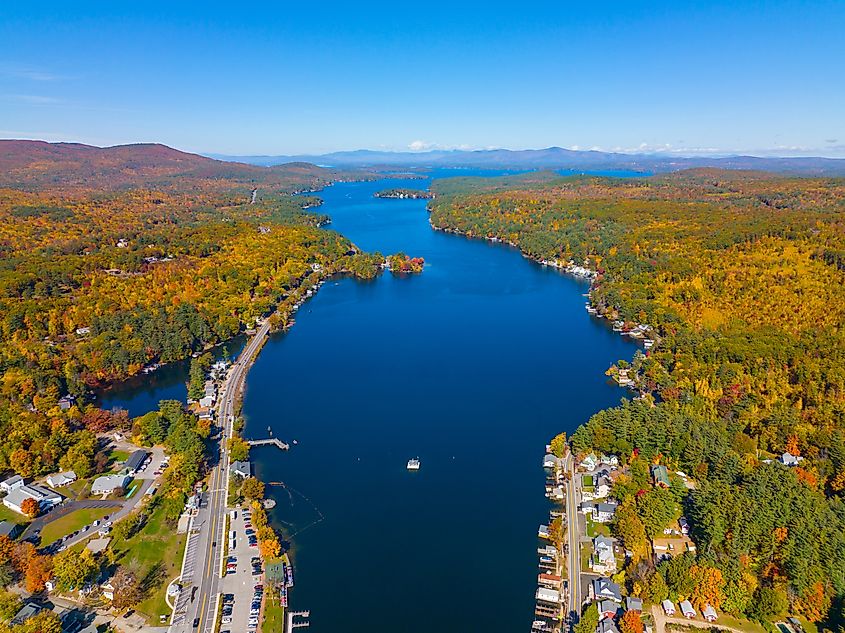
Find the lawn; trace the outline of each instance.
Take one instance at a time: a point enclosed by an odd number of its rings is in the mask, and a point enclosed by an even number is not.
[[[582,478],[582,486],[585,488],[592,488],[594,484],[594,479],[592,475],[583,475]]]
[[[589,562],[593,549],[591,543],[582,543],[580,546],[580,554],[581,572],[590,572]]]
[[[747,633],[765,633],[766,629],[759,623],[746,619],[739,619],[731,616],[725,613],[720,613],[716,623]]]
[[[261,629],[263,633],[282,633],[284,629],[285,610],[281,603],[277,591],[267,589],[264,607],[264,617]]]
[[[171,614],[165,600],[167,584],[180,574],[187,534],[177,534],[175,526],[165,521],[163,507],[158,504],[152,511],[142,530],[131,538],[127,540],[112,542],[112,549],[120,565],[126,566],[137,575],[146,591],[146,599],[136,606],[136,611],[145,616],[151,625],[158,626],[160,614]]]
[[[89,525],[94,521],[100,519],[104,516],[114,513],[117,508],[80,508],[44,525],[41,534],[41,540],[42,544],[50,544],[68,534],[80,529],[85,525]]]
[[[29,523],[29,520],[24,516],[14,511],[2,504],[0,504],[0,521],[10,521],[8,522],[19,524],[23,526]]]
[[[610,536],[610,531],[607,525],[593,521],[591,517],[587,515],[586,520],[586,533],[590,538],[594,538],[599,535]]]
[[[126,461],[130,455],[129,451],[120,450],[116,449],[111,449],[108,454],[108,465],[111,469],[116,463],[121,463]]]
[[[66,486],[55,489],[61,494],[66,497],[71,499],[84,498],[83,492],[85,492],[91,482],[91,479],[79,479]]]

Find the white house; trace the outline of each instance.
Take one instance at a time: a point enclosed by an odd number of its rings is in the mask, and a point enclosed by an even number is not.
[[[16,488],[23,486],[24,482],[23,478],[19,475],[15,475],[10,477],[2,482],[0,482],[0,490],[1,490],[7,493]]]
[[[556,604],[560,604],[560,592],[556,590],[544,587],[538,587],[537,592],[536,590],[535,598],[540,601]]]
[[[104,494],[109,494],[118,488],[125,488],[127,484],[131,481],[131,477],[127,475],[114,474],[101,476],[94,480],[91,490],[91,495]]]
[[[236,461],[231,464],[230,469],[230,473],[238,476],[245,479],[251,477],[251,465],[249,461]]]
[[[22,506],[26,499],[32,499],[36,501],[40,510],[44,511],[62,502],[62,496],[52,491],[37,485],[20,485],[14,487],[3,499],[3,504],[7,507],[21,514],[24,514]]]
[[[706,604],[702,614],[703,614],[704,618],[709,622],[713,622],[718,618],[716,610],[709,604]]]
[[[590,560],[590,566],[592,570],[601,573],[613,573],[616,569],[616,561],[613,549],[613,540],[607,537],[600,535],[594,539],[593,544],[594,550],[593,555]]]
[[[200,407],[209,408],[213,406],[214,400],[212,396],[205,396],[198,401]]]
[[[108,600],[113,601],[114,597],[114,586],[110,582],[106,582],[100,586],[102,593],[103,597]]]
[[[557,467],[559,463],[559,459],[553,454],[549,453],[544,456],[543,461],[543,467],[552,469]]]
[[[593,471],[596,467],[598,462],[597,458],[593,452],[584,457],[580,464],[580,467],[588,471]]]
[[[801,456],[795,456],[787,452],[786,452],[781,456],[779,457],[779,461],[784,465],[789,467],[793,467],[798,465],[803,459]]]
[[[696,612],[689,600],[685,600],[680,602],[681,613],[688,619],[695,618]]]
[[[664,599],[661,604],[664,611],[667,616],[674,616],[676,612],[675,606],[673,602],[667,599]]]
[[[593,518],[596,522],[605,523],[612,521],[618,504],[614,502],[609,502],[607,503],[597,503],[595,506],[595,510],[593,513]]]
[[[621,599],[622,601],[620,586],[609,579],[610,578],[601,577],[596,579],[591,583],[590,588],[591,599],[596,600],[612,600],[621,604]]]
[[[62,487],[76,481],[77,477],[74,471],[68,471],[66,472],[49,475],[46,479],[48,485],[54,488]]]

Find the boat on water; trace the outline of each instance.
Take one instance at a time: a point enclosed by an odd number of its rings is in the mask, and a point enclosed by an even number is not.
[[[419,458],[410,458],[407,463],[407,469],[410,471],[416,471],[420,469],[421,462]]]

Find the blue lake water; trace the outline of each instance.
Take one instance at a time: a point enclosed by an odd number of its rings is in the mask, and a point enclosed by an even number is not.
[[[612,361],[632,356],[635,348],[585,312],[586,284],[524,259],[515,249],[432,231],[423,200],[374,200],[375,190],[397,186],[424,188],[428,181],[335,184],[319,194],[335,229],[366,250],[401,251],[426,258],[424,274],[401,279],[386,275],[369,283],[346,279],[328,283],[298,312],[296,327],[267,344],[249,375],[244,406],[247,437],[265,437],[269,425],[282,440],[299,442],[286,455],[267,447],[252,452],[261,479],[286,485],[267,489],[278,504],[273,519],[293,536],[296,581],[291,606],[310,609],[315,632],[517,632],[530,628],[537,571],[537,526],[549,519],[541,462],[546,442],[559,431],[572,431],[593,412],[618,403],[625,393],[607,383],[603,373]],[[420,472],[407,472],[406,461],[418,456],[423,463]]]
[[[248,376],[244,405],[247,437],[265,437],[269,426],[277,438],[298,443],[285,454],[274,448],[252,449],[256,473],[268,483],[268,494],[278,502],[271,519],[292,538],[296,577],[291,607],[311,610],[312,632],[446,633],[519,632],[531,627],[537,570],[537,526],[549,518],[541,462],[545,443],[559,431],[571,432],[595,411],[618,403],[625,393],[607,382],[603,373],[614,360],[631,357],[636,347],[584,311],[586,284],[523,258],[516,249],[432,231],[423,200],[380,200],[372,193],[390,187],[426,188],[430,180],[387,181],[337,184],[319,193],[333,222],[327,229],[339,231],[367,251],[399,252],[426,258],[424,274],[399,279],[388,274],[367,283],[346,278],[330,281],[299,312],[291,332],[271,337]],[[109,391],[103,396],[103,406],[124,406],[135,416],[153,407],[161,397],[185,397],[186,362],[156,376],[157,384],[128,384]],[[413,456],[422,459],[420,472],[407,472],[405,462]],[[472,170],[437,171],[432,176],[473,175]]]

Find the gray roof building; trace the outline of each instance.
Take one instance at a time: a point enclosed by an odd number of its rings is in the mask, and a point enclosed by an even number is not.
[[[133,473],[137,472],[148,456],[148,452],[144,450],[140,449],[133,452],[125,462],[125,468]]]

